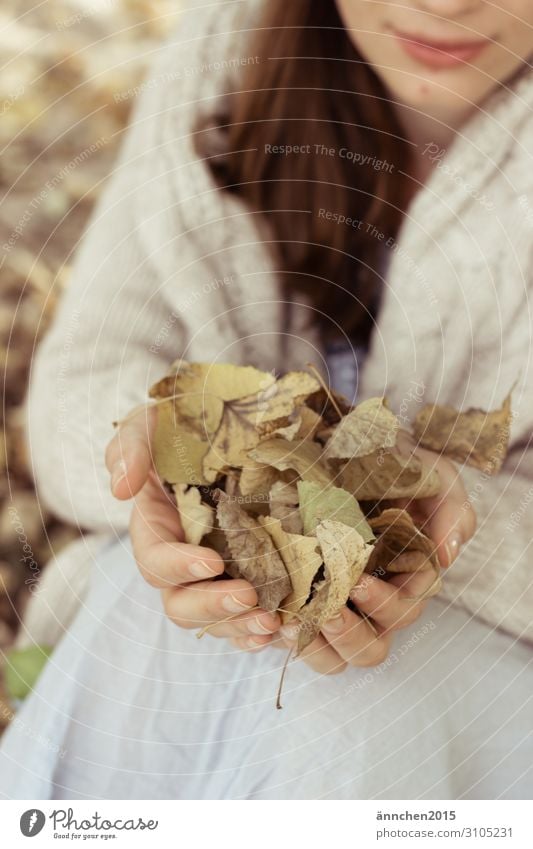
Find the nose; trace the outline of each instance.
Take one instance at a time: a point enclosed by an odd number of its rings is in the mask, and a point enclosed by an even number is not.
[[[441,18],[455,20],[471,13],[483,5],[486,0],[420,0],[417,3],[420,9]]]

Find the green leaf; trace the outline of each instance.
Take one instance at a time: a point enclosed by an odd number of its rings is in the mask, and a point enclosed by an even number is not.
[[[11,699],[22,700],[32,691],[53,650],[51,646],[35,645],[28,648],[9,652],[6,654],[5,681],[7,692]]]
[[[346,490],[331,485],[325,488],[315,483],[307,481],[298,481],[298,490],[300,511],[304,528],[304,535],[313,534],[319,523],[325,520],[334,520],[357,530],[366,543],[374,541],[375,537],[356,499]]]

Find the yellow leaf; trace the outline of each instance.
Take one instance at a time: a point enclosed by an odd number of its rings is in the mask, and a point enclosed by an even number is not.
[[[178,484],[173,487],[181,523],[184,532],[185,542],[194,545],[199,545],[203,537],[214,529],[214,509],[208,505],[202,503],[199,490],[194,487],[187,488],[184,484]]]
[[[325,453],[328,458],[336,458],[347,459],[366,456],[381,448],[392,448],[396,443],[396,438],[399,427],[399,422],[397,418],[387,407],[383,398],[372,398],[358,405],[342,419],[334,429],[325,447]]]

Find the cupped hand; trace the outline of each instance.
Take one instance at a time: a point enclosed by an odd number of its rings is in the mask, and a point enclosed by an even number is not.
[[[151,586],[160,589],[166,614],[175,624],[188,629],[200,629],[208,625],[212,636],[235,638],[243,649],[256,650],[268,645],[280,625],[279,616],[257,608],[257,592],[247,581],[239,579],[220,579],[225,565],[217,552],[209,548],[185,543],[183,531],[176,506],[154,471],[151,446],[157,420],[157,407],[144,406],[135,409],[118,428],[106,451],[106,465],[111,475],[112,493],[120,500],[134,499],[130,523],[130,535],[135,559],[142,575]]]
[[[303,651],[300,657],[317,672],[331,675],[343,671],[347,666],[364,667],[379,665],[389,654],[394,632],[411,625],[423,614],[427,599],[438,591],[439,585],[433,569],[410,574],[399,574],[386,581],[367,574],[363,575],[351,594],[351,598],[362,616],[345,607],[337,618],[327,623],[316,640]],[[415,448],[416,454],[428,465],[438,471],[442,487],[437,495],[425,499],[395,501],[394,505],[408,510],[418,525],[434,542],[441,567],[448,568],[456,558],[462,545],[473,535],[476,525],[476,517],[456,468],[450,461],[425,449]],[[277,648],[295,647],[299,625],[292,623],[281,628],[281,638],[274,643]],[[365,616],[373,619],[374,629]]]

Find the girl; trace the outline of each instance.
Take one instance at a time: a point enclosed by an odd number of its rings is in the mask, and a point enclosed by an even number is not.
[[[533,6],[526,0],[382,0],[267,1],[230,0],[194,8],[160,55],[143,89],[122,154],[79,253],[74,277],[34,364],[28,407],[29,435],[39,494],[57,514],[105,537],[85,537],[92,576],[80,610],[3,743],[1,793],[10,798],[442,798],[528,798],[533,764],[530,569],[533,397],[530,334],[532,184],[530,110],[533,99]],[[255,592],[244,580],[214,581],[224,567],[215,551],[182,543],[180,521],[151,468],[151,444],[156,412],[143,406],[148,389],[179,355],[187,360],[247,363],[281,372],[312,360],[350,400],[383,394],[407,424],[422,401],[495,408],[514,384],[511,449],[502,473],[494,479],[426,453],[442,474],[442,493],[422,504],[426,527],[448,572],[440,595],[425,605],[412,600],[429,589],[425,576],[398,576],[389,583],[366,577],[353,591],[358,607],[378,622],[378,637],[348,608],[319,635],[300,662],[291,663],[281,713],[273,705],[284,653],[294,634],[256,604]],[[86,568],[78,546],[60,558],[64,581]],[[201,643],[193,631],[207,622],[219,623]],[[110,423],[139,408],[112,439]],[[24,734],[38,724],[39,743]],[[64,622],[57,606],[47,618]]]

